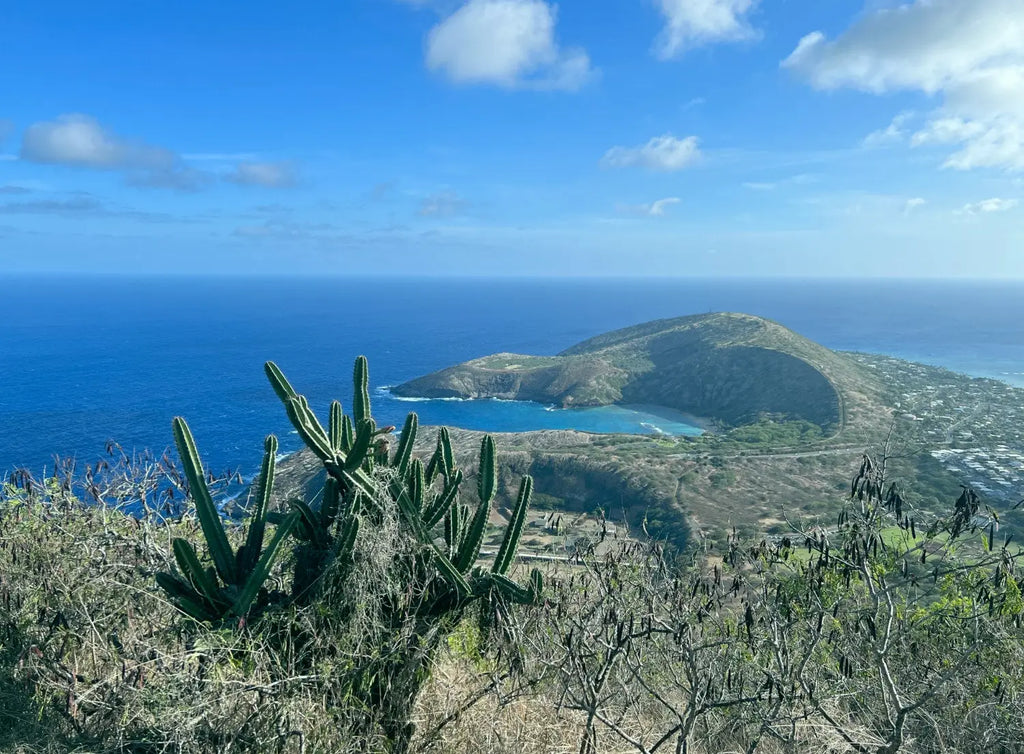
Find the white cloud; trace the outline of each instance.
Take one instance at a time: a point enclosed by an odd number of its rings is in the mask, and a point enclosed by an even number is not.
[[[681,200],[677,197],[669,197],[657,200],[650,204],[648,208],[647,214],[651,216],[663,216],[667,207],[673,205],[680,203]]]
[[[210,182],[211,177],[203,172],[183,165],[178,155],[168,149],[124,138],[103,127],[94,117],[81,114],[64,114],[52,121],[38,122],[28,127],[24,133],[19,157],[26,161],[123,172],[126,182],[133,186],[191,191],[197,190]]]
[[[921,197],[914,197],[907,200],[904,206],[903,215],[910,215],[914,210],[926,205],[927,201]]]
[[[641,167],[658,171],[677,171],[690,166],[699,160],[701,155],[698,145],[698,138],[692,135],[679,140],[670,134],[652,138],[645,144],[635,147],[614,146],[607,151],[600,162],[603,167]]]
[[[242,185],[260,186],[271,188],[283,188],[295,185],[297,178],[294,165],[289,162],[242,162],[236,166],[234,170],[225,177],[227,181]]]
[[[850,87],[878,93],[899,89],[919,89],[932,94],[965,75],[1006,58],[1019,56],[1024,35],[1024,8],[1018,0],[918,0],[909,4],[878,10],[862,17],[835,41],[828,41],[819,30],[806,35],[783,64],[806,76],[815,87],[823,89]]]
[[[867,13],[836,39],[830,41],[820,31],[806,35],[782,65],[802,76],[818,89],[852,88],[878,94],[903,90],[943,96],[943,103],[910,139],[911,146],[954,145],[959,149],[948,156],[943,167],[964,170],[986,166],[1024,171],[1024,4],[1019,0],[916,0],[911,3]]]
[[[874,148],[881,147],[901,142],[905,139],[907,132],[905,127],[908,121],[913,117],[913,113],[904,112],[895,116],[886,128],[877,130],[871,133],[863,139],[862,144],[865,148]]]
[[[667,209],[675,204],[679,204],[682,200],[678,197],[667,197],[664,199],[658,199],[648,204],[626,205],[618,205],[617,209],[621,212],[632,215],[643,215],[647,217],[664,217]]]
[[[756,0],[656,0],[660,10],[665,19],[665,26],[655,43],[655,53],[664,60],[675,57],[688,49],[712,42],[745,40],[757,37],[758,33],[751,27],[745,17],[756,4]]]
[[[991,198],[982,201],[965,204],[963,208],[957,211],[958,214],[974,215],[981,214],[986,214],[1009,211],[1018,205],[1018,200],[1014,199],[998,198]]]
[[[124,139],[103,128],[95,118],[81,114],[65,114],[52,121],[35,123],[26,129],[23,138],[20,155],[22,159],[34,162],[60,164],[103,169],[124,170],[143,170],[164,169],[173,165],[176,159],[174,153],[166,149]]]
[[[677,197],[666,197],[647,204],[633,205],[618,205],[617,209],[620,213],[653,217],[660,217],[665,216],[667,208],[673,205],[681,203],[681,199]]]
[[[542,0],[471,0],[433,28],[427,40],[426,64],[430,70],[444,72],[453,82],[468,84],[492,84],[507,88],[525,88],[575,90],[582,86],[593,74],[589,58],[583,49],[560,50],[555,38],[556,9]]]

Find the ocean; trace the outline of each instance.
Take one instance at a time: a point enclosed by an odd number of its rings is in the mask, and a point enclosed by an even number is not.
[[[457,362],[498,351],[551,355],[591,335],[653,319],[714,311],[741,311],[768,317],[830,348],[884,353],[1024,386],[1024,283],[939,281],[667,279],[577,280],[38,277],[0,277],[0,474],[20,466],[41,474],[56,454],[89,462],[101,456],[108,438],[127,448],[162,450],[171,444],[170,420],[177,414],[187,418],[205,461],[215,471],[237,468],[247,475],[258,465],[264,434],[277,433],[285,452],[301,445],[263,374],[263,362],[272,358],[322,415],[334,396],[351,405],[351,362],[360,353],[369,358],[375,415],[380,423],[400,424],[409,410],[417,410],[423,423],[502,431],[572,427],[593,431],[688,433],[698,431],[678,419],[639,407],[562,411],[535,404],[497,401],[403,401],[390,396],[386,387]]]

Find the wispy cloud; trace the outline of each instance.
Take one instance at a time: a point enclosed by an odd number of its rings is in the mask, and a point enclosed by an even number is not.
[[[1017,199],[1000,198],[997,197],[966,204],[959,210],[957,210],[957,214],[972,215],[998,213],[1008,211],[1016,207],[1019,203]]]
[[[124,170],[146,170],[165,169],[175,164],[177,158],[171,150],[123,138],[102,127],[96,119],[82,114],[68,114],[60,116],[53,121],[35,123],[27,128],[24,134],[20,154],[21,158],[27,161],[103,169]]]
[[[580,48],[561,49],[555,38],[556,8],[542,0],[470,0],[432,29],[427,39],[426,64],[430,70],[443,73],[453,82],[463,84],[491,84],[506,88],[523,88],[569,90],[578,89],[592,77],[593,72],[588,55]]]
[[[695,135],[680,139],[668,134],[650,139],[647,143],[634,147],[615,146],[607,151],[601,161],[601,166],[611,168],[640,167],[652,170],[669,172],[681,170],[691,166],[700,159],[701,153],[698,146],[699,140]]]
[[[172,150],[119,136],[103,126],[93,117],[82,114],[65,114],[52,121],[39,122],[29,126],[23,136],[19,158],[29,162],[64,165],[73,167],[122,172],[128,183],[134,186],[194,191],[209,181],[201,172],[183,165],[179,157]]]
[[[908,133],[906,126],[908,122],[913,116],[913,112],[902,112],[895,116],[887,127],[871,132],[862,141],[862,145],[866,148],[877,148],[892,145],[904,141]]]
[[[904,206],[903,213],[905,215],[910,215],[915,210],[926,205],[927,201],[921,197],[914,197],[907,200]]]
[[[760,35],[750,24],[746,17],[756,4],[756,0],[657,0],[658,7],[665,19],[665,26],[655,43],[655,53],[662,59],[674,58],[691,48],[717,42],[732,42],[756,38]]]
[[[677,197],[666,197],[649,203],[636,205],[618,205],[617,209],[620,213],[652,217],[661,217],[665,215],[668,208],[681,202],[681,199]]]

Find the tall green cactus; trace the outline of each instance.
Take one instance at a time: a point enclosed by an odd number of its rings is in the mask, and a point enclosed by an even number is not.
[[[418,429],[417,414],[409,413],[395,450],[384,462],[395,471],[388,493],[410,531],[430,552],[440,578],[448,585],[451,608],[459,612],[465,605],[497,590],[501,595],[518,602],[538,601],[542,582],[538,571],[531,576],[531,586],[520,587],[505,576],[514,560],[532,494],[532,478],[524,476],[500,550],[489,574],[479,569],[480,550],[498,483],[495,447],[492,437],[486,435],[481,442],[477,489],[478,502],[471,515],[458,498],[465,475],[457,467],[448,429],[440,429],[436,448],[426,468],[411,456]],[[375,496],[369,445],[382,430],[377,430],[370,413],[368,364],[364,356],[357,357],[353,371],[353,422],[357,429],[350,447],[338,442],[336,427],[349,417],[338,415],[342,408],[335,402],[331,407],[329,432],[325,432],[303,396],[297,394],[276,364],[268,361],[264,368],[292,423],[309,448],[320,457],[328,473],[342,491],[355,490]],[[439,476],[444,480],[439,489],[432,489]],[[443,549],[436,544],[442,536],[447,546]],[[313,518],[311,510],[303,515],[304,521]],[[443,523],[443,530],[435,535],[434,528]]]
[[[325,433],[304,397],[296,393],[277,366],[268,361],[265,371],[301,438],[322,461],[328,477],[319,514],[304,504],[293,504],[302,517],[296,536],[309,538],[309,547],[323,546],[324,540],[314,540],[317,520],[322,527],[335,514],[354,523],[337,536],[336,551],[351,557],[360,521],[367,527],[383,520],[389,511],[395,511],[416,544],[392,560],[394,582],[402,585],[400,593],[382,591],[376,606],[383,614],[383,640],[389,651],[368,660],[353,687],[364,706],[383,711],[381,724],[389,752],[405,752],[411,739],[411,707],[428,673],[432,656],[471,605],[479,605],[480,626],[489,633],[508,612],[503,603],[536,604],[542,598],[543,580],[536,568],[525,586],[508,577],[520,541],[532,493],[532,478],[524,476],[499,550],[489,571],[482,567],[480,552],[498,483],[494,440],[487,435],[481,442],[476,505],[473,510],[459,499],[465,475],[457,465],[448,429],[440,429],[434,451],[427,464],[412,455],[418,429],[418,416],[409,413],[393,453],[376,437],[392,428],[378,430],[370,414],[368,367],[364,357],[357,358],[353,372],[353,413],[339,416],[340,404],[331,405],[329,428]],[[343,501],[362,500],[363,513],[357,513]],[[378,474],[374,464],[387,467],[387,474]],[[377,487],[380,479],[387,480],[385,490]]]
[[[410,740],[412,703],[429,673],[431,658],[471,605],[480,606],[482,626],[494,625],[493,617],[506,612],[501,603],[536,604],[541,598],[543,585],[540,572],[534,569],[527,584],[520,584],[508,577],[523,531],[532,492],[532,478],[524,476],[500,547],[490,569],[484,569],[480,552],[498,485],[495,445],[488,435],[481,442],[475,508],[460,500],[465,474],[458,467],[448,429],[441,428],[428,463],[412,455],[420,423],[415,413],[408,415],[393,453],[387,437],[394,427],[378,428],[371,415],[368,364],[361,355],[354,364],[352,414],[346,415],[339,401],[331,402],[326,428],[273,361],[265,363],[266,374],[301,439],[323,463],[327,476],[319,506],[298,498],[288,500],[288,514],[269,511],[275,472],[276,439],[268,436],[245,543],[235,553],[208,486],[194,441],[183,419],[174,419],[175,439],[213,567],[207,567],[188,541],[176,538],[172,549],[181,574],[158,573],[158,583],[184,612],[211,624],[246,615],[269,600],[288,601],[299,608],[339,592],[317,589],[321,583],[346,584],[357,563],[359,535],[396,516],[406,532],[388,559],[389,578],[360,592],[360,601],[372,600],[382,649],[356,662],[351,689],[362,709],[378,711],[387,752],[406,752]],[[295,541],[292,593],[269,595],[263,586],[282,547],[290,535]],[[272,540],[264,547],[266,524],[277,523]]]
[[[181,610],[199,620],[216,622],[231,617],[243,618],[247,615],[260,593],[283,543],[298,521],[298,514],[294,513],[280,522],[274,535],[265,550],[263,546],[268,507],[273,485],[278,444],[273,434],[266,438],[264,455],[245,543],[235,553],[231,548],[223,522],[212,498],[193,437],[184,419],[177,417],[173,421],[173,432],[189,489],[214,567],[210,569],[203,566],[194,548],[187,540],[175,538],[172,549],[181,574],[157,573],[157,582]]]

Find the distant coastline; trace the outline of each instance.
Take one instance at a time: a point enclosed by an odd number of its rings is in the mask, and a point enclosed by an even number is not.
[[[554,354],[589,336],[646,320],[714,310],[742,310],[766,316],[832,349],[879,353],[1024,386],[1024,343],[1019,324],[1024,318],[1024,284],[961,281],[755,280],[745,279],[585,280],[415,280],[374,278],[372,285],[345,286],[346,307],[338,307],[338,279],[201,278],[34,276],[6,287],[1,376],[6,389],[0,401],[0,426],[16,428],[0,437],[0,470],[52,468],[53,454],[92,462],[102,456],[105,442],[113,438],[126,448],[163,450],[171,444],[170,421],[175,414],[188,418],[204,456],[214,469],[237,468],[252,472],[266,433],[277,434],[286,452],[300,445],[262,373],[262,362],[274,358],[323,413],[332,397],[350,401],[349,371],[355,354],[369,357],[372,386],[397,384],[429,371],[495,351]],[[428,405],[381,400],[375,409],[384,423],[400,424],[407,412]],[[433,404],[432,424],[452,424],[466,407],[454,402]],[[373,311],[374,316],[355,328],[351,311]],[[971,301],[970,317],[944,301]]]

